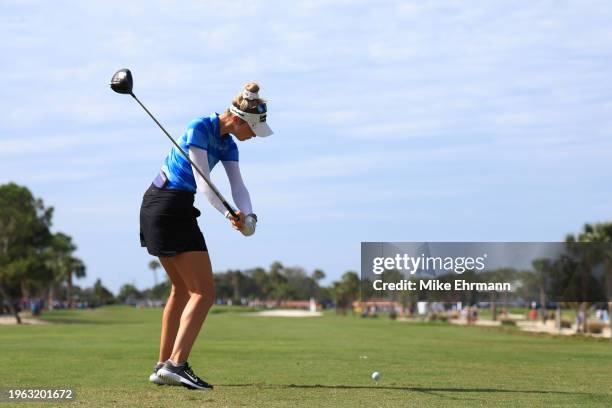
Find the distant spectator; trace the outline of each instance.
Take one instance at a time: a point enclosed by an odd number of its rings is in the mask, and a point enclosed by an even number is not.
[[[533,321],[537,320],[538,313],[536,309],[535,308],[531,308],[529,312],[529,319]]]
[[[473,324],[476,322],[477,318],[477,310],[476,306],[469,306],[467,309],[467,323],[469,324]]]
[[[582,310],[581,310],[577,313],[576,318],[577,332],[583,332],[583,327],[585,319],[585,312]]]
[[[30,302],[30,309],[33,316],[39,316],[41,313],[42,305],[42,301],[39,299],[31,299]]]

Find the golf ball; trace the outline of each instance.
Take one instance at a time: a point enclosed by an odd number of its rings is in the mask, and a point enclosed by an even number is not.
[[[375,371],[376,372],[373,372],[371,376],[374,381],[379,381],[381,377],[379,372]]]

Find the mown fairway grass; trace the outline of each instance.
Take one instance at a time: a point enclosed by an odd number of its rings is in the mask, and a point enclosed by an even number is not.
[[[365,319],[328,314],[320,318],[253,317],[218,307],[213,308],[189,361],[198,374],[216,386],[213,392],[191,391],[180,387],[156,386],[147,382],[152,365],[156,363],[161,309],[138,309],[126,307],[109,307],[96,310],[51,312],[44,315],[53,325],[0,326],[0,387],[38,388],[43,387],[76,388],[76,400],[69,406],[104,407],[253,406],[259,407],[368,406],[508,406],[545,407],[554,406],[612,406],[612,345],[609,341],[529,335],[508,330],[397,322],[385,318]],[[373,371],[381,371],[382,379],[378,385],[369,378]],[[39,403],[40,406],[67,406],[62,403]],[[0,401],[0,408],[12,404]],[[19,403],[20,407],[35,405]]]

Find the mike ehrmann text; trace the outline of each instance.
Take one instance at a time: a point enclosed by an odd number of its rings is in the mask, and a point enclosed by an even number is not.
[[[423,280],[417,281],[401,280],[398,282],[384,282],[381,280],[375,280],[373,283],[374,290],[381,291],[413,291],[418,290],[441,291],[447,291],[451,290],[462,291],[512,291],[511,284],[506,282],[468,282],[464,280],[454,280],[454,282],[443,282],[439,280],[431,279],[433,280]]]

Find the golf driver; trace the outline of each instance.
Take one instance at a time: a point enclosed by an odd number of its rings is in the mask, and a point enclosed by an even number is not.
[[[198,166],[191,160],[189,156],[176,142],[160,123],[140,101],[132,91],[133,87],[133,78],[129,69],[121,69],[116,72],[111,79],[110,86],[112,90],[118,93],[131,95],[155,122],[183,155],[200,175],[220,200],[231,216],[238,220],[239,218],[235,211],[228,203],[222,195],[204,174]]]

